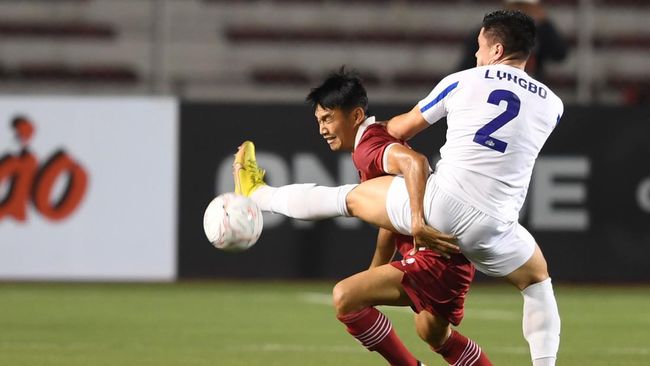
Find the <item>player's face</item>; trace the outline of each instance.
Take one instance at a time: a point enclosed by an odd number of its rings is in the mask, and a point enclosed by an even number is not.
[[[318,105],[315,111],[315,115],[318,123],[320,135],[324,138],[332,151],[347,150],[351,151],[354,147],[354,142],[356,131],[355,115],[354,111],[346,112],[339,108],[329,109],[324,108]]]

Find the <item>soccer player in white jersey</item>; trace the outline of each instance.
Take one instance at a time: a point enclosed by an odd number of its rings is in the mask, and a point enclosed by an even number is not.
[[[481,271],[487,275],[506,279],[521,291],[524,299],[523,320],[523,334],[529,345],[533,366],[555,365],[560,337],[560,318],[546,262],[539,247],[526,229],[517,222],[519,211],[524,201],[535,161],[544,143],[559,121],[563,111],[563,103],[548,87],[530,77],[523,70],[534,43],[535,25],[530,17],[518,11],[498,10],[485,15],[478,39],[477,67],[456,73],[444,78],[431,93],[409,112],[391,119],[386,127],[395,138],[408,139],[443,117],[448,119],[447,141],[441,149],[441,157],[435,173],[428,178],[424,200],[424,218],[426,223],[441,231],[455,235],[462,252]],[[277,188],[266,186],[261,179],[253,157],[250,163],[237,172],[240,179],[251,181],[250,195],[264,210],[302,219],[314,219],[344,215],[354,216],[376,225],[408,235],[412,220],[407,189],[401,177],[380,177],[358,184],[320,190],[318,196],[286,186]],[[283,197],[291,197],[285,202],[273,202]],[[433,242],[432,249],[441,250]]]

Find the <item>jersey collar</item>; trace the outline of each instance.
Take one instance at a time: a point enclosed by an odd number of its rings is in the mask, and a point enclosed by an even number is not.
[[[359,126],[357,133],[355,137],[354,149],[356,150],[357,146],[367,127],[371,125],[376,123],[375,117],[374,116],[370,116],[365,119],[363,123]]]

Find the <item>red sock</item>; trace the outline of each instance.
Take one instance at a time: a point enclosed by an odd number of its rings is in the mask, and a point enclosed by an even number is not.
[[[487,356],[475,342],[452,329],[452,333],[442,347],[434,351],[440,354],[450,365],[459,366],[492,366],[492,365]]]
[[[368,307],[356,313],[347,314],[336,317],[347,326],[347,331],[369,350],[379,352],[392,366],[418,366],[419,362],[406,348],[392,328],[391,322],[380,312],[372,307]]]

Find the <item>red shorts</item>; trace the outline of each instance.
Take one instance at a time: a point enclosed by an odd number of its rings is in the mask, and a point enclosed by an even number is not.
[[[418,251],[415,255],[406,255],[402,260],[392,262],[391,265],[403,272],[402,286],[414,305],[414,310],[418,313],[424,310],[448,320],[452,325],[459,325],[464,315],[464,301],[475,273],[475,267],[461,254],[452,255],[450,259],[446,259],[430,250],[426,249]]]

